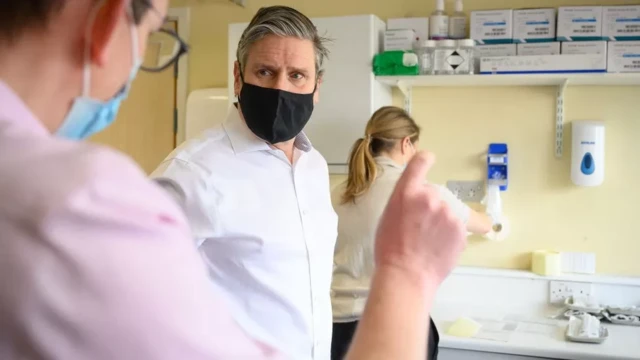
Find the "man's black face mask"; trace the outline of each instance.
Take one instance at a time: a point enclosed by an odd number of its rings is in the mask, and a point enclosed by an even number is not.
[[[251,84],[245,82],[241,71],[242,87],[238,100],[243,116],[248,127],[255,135],[271,144],[283,142],[293,139],[303,130],[310,118],[314,108],[313,98],[317,87],[309,94],[299,94],[277,89],[266,88]]]

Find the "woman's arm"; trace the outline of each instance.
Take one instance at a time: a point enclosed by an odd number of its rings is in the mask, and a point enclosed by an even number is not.
[[[493,224],[491,218],[487,214],[475,211],[470,209],[469,217],[466,225],[466,229],[470,232],[477,234],[483,235],[487,233],[491,230]]]

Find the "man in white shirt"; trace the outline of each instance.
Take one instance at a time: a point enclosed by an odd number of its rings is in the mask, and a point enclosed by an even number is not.
[[[302,131],[317,101],[323,61],[327,54],[324,42],[309,19],[294,9],[281,6],[260,9],[243,34],[238,47],[234,87],[239,100],[222,126],[205,131],[200,137],[184,143],[167,158],[152,175],[155,179],[172,181],[184,194],[184,207],[199,249],[208,266],[212,282],[226,297],[239,324],[253,337],[280,350],[291,359],[329,359],[332,319],[329,293],[332,273],[333,252],[337,233],[337,218],[331,204],[328,168],[325,160],[314,148]]]

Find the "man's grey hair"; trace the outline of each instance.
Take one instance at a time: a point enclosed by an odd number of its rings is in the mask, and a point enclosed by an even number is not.
[[[240,66],[240,70],[244,73],[248,57],[250,47],[256,42],[268,35],[275,35],[283,37],[293,37],[312,41],[315,52],[315,65],[318,78],[322,76],[324,70],[323,67],[324,60],[328,57],[329,52],[326,46],[328,39],[319,35],[315,26],[310,19],[298,11],[292,8],[284,6],[272,6],[260,8],[243,33],[239,42],[236,56]]]

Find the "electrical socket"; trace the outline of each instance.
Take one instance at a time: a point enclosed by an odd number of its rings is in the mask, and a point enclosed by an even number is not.
[[[461,200],[467,202],[480,202],[484,197],[485,193],[484,189],[485,189],[483,181],[456,181],[452,180],[448,181],[446,185],[449,190]]]
[[[575,295],[588,296],[594,296],[593,287],[593,283],[579,282],[557,281],[550,281],[549,298],[549,302],[553,304],[559,304],[564,303],[566,299],[570,297]]]

